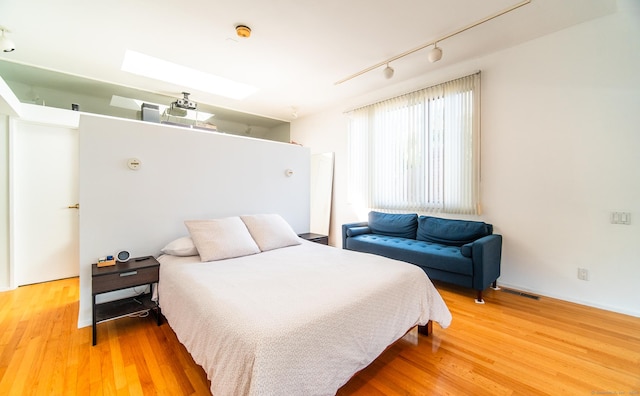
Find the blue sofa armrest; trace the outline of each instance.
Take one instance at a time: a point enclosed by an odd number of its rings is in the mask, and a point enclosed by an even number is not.
[[[364,227],[368,227],[368,222],[359,222],[357,223],[353,223],[343,224],[342,227],[342,245],[343,249],[346,249],[347,232],[350,229],[352,229]],[[358,234],[365,233],[367,232],[359,232],[365,230],[358,230]]]
[[[502,236],[498,234],[493,234],[481,238],[471,243],[471,249],[473,265],[473,289],[480,291],[484,290],[500,276],[501,255],[502,245]]]

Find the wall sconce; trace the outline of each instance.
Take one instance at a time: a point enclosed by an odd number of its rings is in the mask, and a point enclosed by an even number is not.
[[[127,160],[127,165],[129,169],[134,170],[139,170],[141,166],[141,162],[139,159],[135,158],[131,158]]]
[[[5,32],[10,32],[10,30],[3,26],[0,26],[1,35],[0,38],[0,49],[4,52],[11,52],[15,50],[15,43],[10,39],[5,36]]]

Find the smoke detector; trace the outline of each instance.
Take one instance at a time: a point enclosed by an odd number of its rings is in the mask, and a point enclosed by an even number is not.
[[[242,25],[237,25],[235,29],[236,29],[236,33],[238,37],[245,38],[249,38],[251,34],[251,30],[248,26]]]

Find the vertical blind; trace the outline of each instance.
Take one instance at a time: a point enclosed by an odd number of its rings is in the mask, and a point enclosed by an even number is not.
[[[480,72],[475,74],[383,101],[348,112],[349,120],[348,142],[349,158],[349,199],[352,204],[371,209],[461,214],[479,214],[480,140]]]

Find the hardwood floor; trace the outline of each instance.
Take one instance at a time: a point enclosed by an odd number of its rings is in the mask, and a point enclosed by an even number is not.
[[[435,324],[431,337],[418,336],[418,344],[402,339],[389,348],[375,361],[339,390],[338,395],[525,395],[546,394],[555,395],[640,394],[640,319],[542,297],[536,300],[500,291],[487,290],[484,305],[474,304],[472,292],[443,284],[436,284],[453,314],[453,324],[446,330]],[[27,286],[0,294],[0,395],[210,395],[208,382],[202,368],[195,364],[168,325],[156,326],[152,317],[122,319],[98,325],[98,345],[91,347],[91,327],[77,329],[79,287],[77,278]]]

